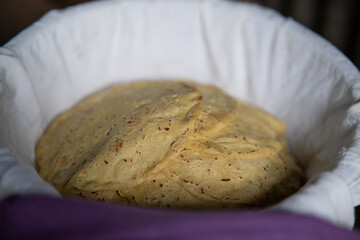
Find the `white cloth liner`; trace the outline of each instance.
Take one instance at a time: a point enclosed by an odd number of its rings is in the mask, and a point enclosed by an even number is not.
[[[13,193],[38,193],[59,195],[53,188],[41,180],[34,170],[34,146],[45,128],[56,115],[72,106],[79,100],[93,92],[113,84],[144,79],[186,79],[218,85],[230,94],[258,105],[287,122],[287,135],[292,153],[306,171],[309,182],[302,190],[273,208],[314,215],[341,226],[351,228],[354,222],[354,206],[360,205],[360,74],[354,65],[340,52],[328,42],[290,18],[285,18],[274,11],[254,4],[215,0],[176,1],[118,1],[91,2],[62,10],[51,11],[0,49],[0,143],[11,152],[12,158],[5,150],[0,153],[0,197],[5,197]]]

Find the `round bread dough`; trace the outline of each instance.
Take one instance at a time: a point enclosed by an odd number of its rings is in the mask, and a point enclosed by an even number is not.
[[[231,97],[216,87],[189,82],[172,81],[139,82],[120,85],[101,91],[87,98],[56,118],[47,129],[36,146],[36,164],[39,174],[58,189],[63,195],[84,197],[101,200],[141,205],[183,208],[198,208],[256,206],[264,206],[277,202],[295,192],[300,188],[303,182],[303,172],[288,152],[284,123],[259,108]]]

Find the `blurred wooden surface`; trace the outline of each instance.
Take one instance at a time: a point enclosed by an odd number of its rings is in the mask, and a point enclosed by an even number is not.
[[[350,58],[359,69],[360,67],[360,0],[252,0],[248,0],[275,9],[285,16],[289,16],[316,32],[331,42]],[[87,1],[85,0],[0,0],[0,47],[22,30],[38,19],[49,10],[61,8]],[[357,216],[356,226],[360,229],[360,207],[356,208]]]

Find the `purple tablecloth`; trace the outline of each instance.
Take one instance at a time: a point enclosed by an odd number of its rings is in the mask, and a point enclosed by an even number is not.
[[[311,217],[278,212],[266,213],[246,213],[239,210],[232,211],[190,212],[141,208],[124,206],[114,204],[84,200],[64,199],[41,196],[12,196],[0,202],[0,239],[84,239],[88,240],[95,239],[249,239],[303,240],[322,239],[339,239],[343,240],[360,239],[360,233],[339,228],[318,219]]]

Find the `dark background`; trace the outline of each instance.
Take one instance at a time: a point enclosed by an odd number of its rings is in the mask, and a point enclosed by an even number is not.
[[[328,40],[344,53],[356,65],[359,70],[360,66],[360,0],[259,0],[258,2],[263,5],[273,8],[280,12],[285,16],[289,16],[316,32]]]
[[[278,11],[284,15],[291,17],[319,34],[328,40],[338,48],[356,65],[359,70],[360,66],[360,0],[248,0],[251,2],[255,2],[261,5],[270,7]],[[62,8],[79,3],[86,2],[86,0],[0,0],[0,47],[22,30],[38,19],[49,10],[53,9]],[[356,228],[360,228],[360,207],[356,208],[357,216]]]

